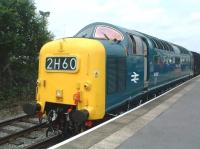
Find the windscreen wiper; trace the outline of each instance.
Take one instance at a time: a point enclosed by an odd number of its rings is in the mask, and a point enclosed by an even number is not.
[[[103,34],[106,39],[109,40],[111,39],[104,33],[105,34]]]

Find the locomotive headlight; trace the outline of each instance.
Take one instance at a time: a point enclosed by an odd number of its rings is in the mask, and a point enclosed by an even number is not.
[[[57,89],[56,92],[56,98],[63,98],[63,90],[61,90]]]
[[[40,80],[37,80],[36,85],[39,87],[41,83]]]

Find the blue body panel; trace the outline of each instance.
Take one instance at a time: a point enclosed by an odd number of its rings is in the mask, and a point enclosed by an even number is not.
[[[128,100],[130,96],[137,95],[141,93],[144,87],[144,60],[143,56],[133,56],[131,57],[127,57],[126,60],[126,81],[125,79],[126,84],[125,89],[120,91],[116,91],[115,93],[110,94],[109,95],[107,91],[106,98],[106,111],[108,111],[122,104]],[[133,78],[136,77],[135,83],[132,79],[135,79]],[[136,75],[137,76],[134,76],[134,71]],[[124,83],[120,81],[122,80],[118,80],[122,83]],[[108,73],[107,74],[108,76]],[[107,83],[108,85],[108,82]]]
[[[191,61],[190,63],[191,56],[187,54],[183,56],[187,57],[188,61],[184,63],[176,64],[174,60],[173,60],[177,55],[175,52],[162,50],[152,47],[151,43],[147,39],[146,43],[148,47],[147,62],[148,72],[147,70],[148,80],[148,86],[146,89],[144,86],[144,55],[136,55],[130,56],[126,55],[124,46],[122,46],[122,44],[126,44],[127,41],[123,41],[125,42],[120,44],[116,44],[115,43],[116,47],[114,47],[114,43],[105,41],[101,41],[104,45],[106,50],[107,58],[107,60],[109,56],[122,57],[124,57],[126,62],[126,86],[124,90],[120,91],[110,94],[106,93],[106,110],[107,112],[130,100],[134,100],[134,96],[135,97],[141,94],[145,90],[146,90],[150,91],[165,85],[179,79],[181,79],[190,75],[191,71]],[[139,77],[138,75],[139,80],[135,82],[131,81],[132,77],[131,76],[134,72],[139,75]],[[110,68],[109,69],[108,64],[107,62],[106,70],[107,70],[106,74],[107,78],[106,82],[107,86],[107,91],[109,86],[108,77],[108,72]],[[155,58],[156,56],[160,58],[158,62],[155,62]],[[178,54],[178,57],[184,57],[180,54]]]
[[[125,50],[122,44],[117,44],[107,41],[104,40],[100,41],[104,44],[106,51],[107,56],[106,81],[107,86],[106,87],[106,111],[108,111],[128,101],[130,96],[140,94],[144,88],[144,56],[142,55],[127,56],[125,53]],[[123,72],[120,71],[114,71],[113,73],[112,69],[116,69],[113,67],[110,60],[112,58],[117,63],[116,61],[118,60],[122,60],[121,63],[117,64],[119,68],[117,69],[124,69],[123,71],[124,78],[120,80],[118,75]],[[116,90],[110,94],[109,93],[109,86],[113,87],[113,84],[117,81],[116,85],[118,86],[121,84],[125,84],[125,85],[124,89],[119,90],[121,89]],[[115,80],[114,75],[118,76]],[[136,77],[136,80],[134,80],[134,77]],[[133,75],[136,74],[136,76]],[[111,75],[111,77],[108,76]],[[123,100],[126,99],[128,100]]]
[[[180,46],[176,45],[146,34],[116,26],[106,23],[98,22],[100,23],[94,23],[87,26],[83,29],[77,35],[83,36],[89,38],[93,38],[94,33],[97,26],[106,26],[120,32],[124,38],[120,41],[109,40],[109,38],[101,39],[96,39],[102,42],[106,50],[106,103],[105,107],[107,112],[128,101],[129,100],[134,100],[134,96],[135,97],[143,93],[143,91],[150,91],[166,85],[175,81],[191,75],[192,73],[192,54],[186,49]],[[129,52],[131,48],[130,44],[131,42],[133,46],[134,41],[136,45],[143,46],[143,48],[135,48],[137,49],[141,49],[138,53],[134,51],[130,54]],[[104,33],[105,38],[108,32]],[[147,49],[145,54],[144,49]],[[134,46],[131,47],[134,49]],[[141,51],[144,50],[143,53]]]

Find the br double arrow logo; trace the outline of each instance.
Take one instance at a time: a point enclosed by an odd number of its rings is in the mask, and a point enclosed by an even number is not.
[[[131,80],[132,82],[137,83],[138,80],[139,82],[139,74],[138,74],[135,72],[133,72],[131,76]]]

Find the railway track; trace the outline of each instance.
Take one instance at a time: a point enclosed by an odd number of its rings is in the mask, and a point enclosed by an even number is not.
[[[14,118],[6,121],[0,122],[0,149],[17,148],[32,148],[41,146],[47,144],[52,144],[49,142],[54,142],[54,145],[56,142],[54,141],[57,141],[60,134],[54,134],[47,138],[45,134],[46,130],[47,124],[46,122],[39,123],[37,118],[26,115],[25,115]]]
[[[39,123],[37,118],[26,115],[24,115],[19,117],[12,119],[6,121],[0,122],[0,149],[20,148],[30,148],[28,149],[35,148],[46,148],[56,144],[64,140],[64,139],[68,139],[72,137],[73,136],[64,137],[60,132],[52,133],[48,136],[50,137],[46,137],[46,132],[48,124],[44,122],[40,124]]]

